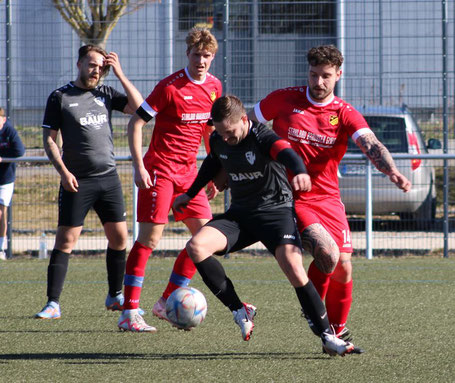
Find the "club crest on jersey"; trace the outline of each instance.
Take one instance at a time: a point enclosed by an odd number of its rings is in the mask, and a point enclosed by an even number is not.
[[[256,158],[255,154],[251,151],[249,151],[245,153],[246,158],[248,162],[252,165],[254,164]]]
[[[215,101],[216,97],[216,92],[214,91],[212,91],[210,95],[211,101]]]
[[[104,106],[105,105],[105,101],[104,97],[96,97],[94,100],[96,104],[100,106]]]
[[[337,125],[338,125],[339,121],[338,116],[330,116],[329,119],[329,123],[334,126]]]

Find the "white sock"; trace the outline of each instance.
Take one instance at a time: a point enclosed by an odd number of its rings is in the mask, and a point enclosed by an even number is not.
[[[0,237],[0,251],[5,251],[7,242],[7,237]]]

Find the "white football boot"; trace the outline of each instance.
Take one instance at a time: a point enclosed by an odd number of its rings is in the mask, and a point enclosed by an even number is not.
[[[121,315],[118,321],[118,328],[123,331],[140,332],[155,332],[157,331],[155,327],[147,325],[141,315],[139,313],[137,308],[132,310],[124,310]]]
[[[342,357],[352,352],[355,348],[353,344],[345,341],[337,337],[334,333],[324,332],[321,337],[323,348],[330,356],[340,355]]]
[[[247,303],[243,303],[243,307],[239,310],[233,311],[234,320],[236,324],[240,327],[242,334],[242,339],[249,342],[254,326],[253,320],[256,314],[256,307],[252,305]]]

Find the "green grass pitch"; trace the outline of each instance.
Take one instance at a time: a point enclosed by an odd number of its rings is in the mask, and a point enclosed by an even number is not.
[[[228,310],[211,294],[197,274],[192,285],[204,293],[208,302],[208,315],[200,326],[189,332],[179,331],[151,316],[151,308],[166,285],[174,258],[150,258],[140,306],[147,311],[145,320],[159,329],[155,334],[124,333],[117,330],[118,314],[104,310],[104,299],[107,291],[105,264],[103,257],[75,257],[71,259],[64,291],[61,299],[62,319],[49,321],[31,319],[45,302],[47,260],[17,258],[0,263],[1,324],[0,329],[0,382],[249,382],[445,382],[455,382],[455,342],[452,328],[455,316],[455,260],[431,257],[381,258],[369,260],[354,257],[354,301],[348,325],[353,333],[355,344],[367,350],[365,354],[342,357],[330,357],[321,353],[320,340],[313,335],[300,315],[297,297],[271,256],[234,256],[222,260],[228,275],[233,281],[241,298],[259,307],[251,342],[244,342]],[[311,259],[304,257],[306,267]]]

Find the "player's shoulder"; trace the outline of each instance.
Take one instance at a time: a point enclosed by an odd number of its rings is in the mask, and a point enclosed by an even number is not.
[[[208,72],[207,73],[206,77],[208,82],[211,82],[221,85],[221,81],[215,76],[212,74]]]
[[[269,97],[287,99],[304,98],[306,94],[306,87],[304,86],[298,86],[296,87],[291,87],[281,88],[273,91],[268,95]]]
[[[178,83],[184,81],[188,81],[186,74],[184,69],[182,69],[178,71],[162,79],[162,80],[158,82],[157,87],[167,88],[175,86]]]
[[[58,88],[53,90],[50,94],[48,98],[48,101],[57,102],[61,102],[62,98],[67,94],[71,94],[71,93],[75,87],[74,86],[71,82],[68,83]]]
[[[73,90],[76,87],[70,82],[68,82],[68,83],[56,89],[51,92],[51,96],[56,95],[61,95],[69,92]]]
[[[264,137],[271,136],[275,136],[276,134],[273,130],[266,125],[258,122],[252,121],[251,120],[252,125],[251,126],[250,131],[255,138],[260,140]]]
[[[334,96],[331,106],[337,109],[348,110],[348,111],[353,110],[355,110],[355,108],[350,104],[337,96]]]
[[[349,103],[338,97],[335,97],[332,103],[333,107],[339,110],[344,113],[354,115],[360,115],[360,112],[353,106]]]

